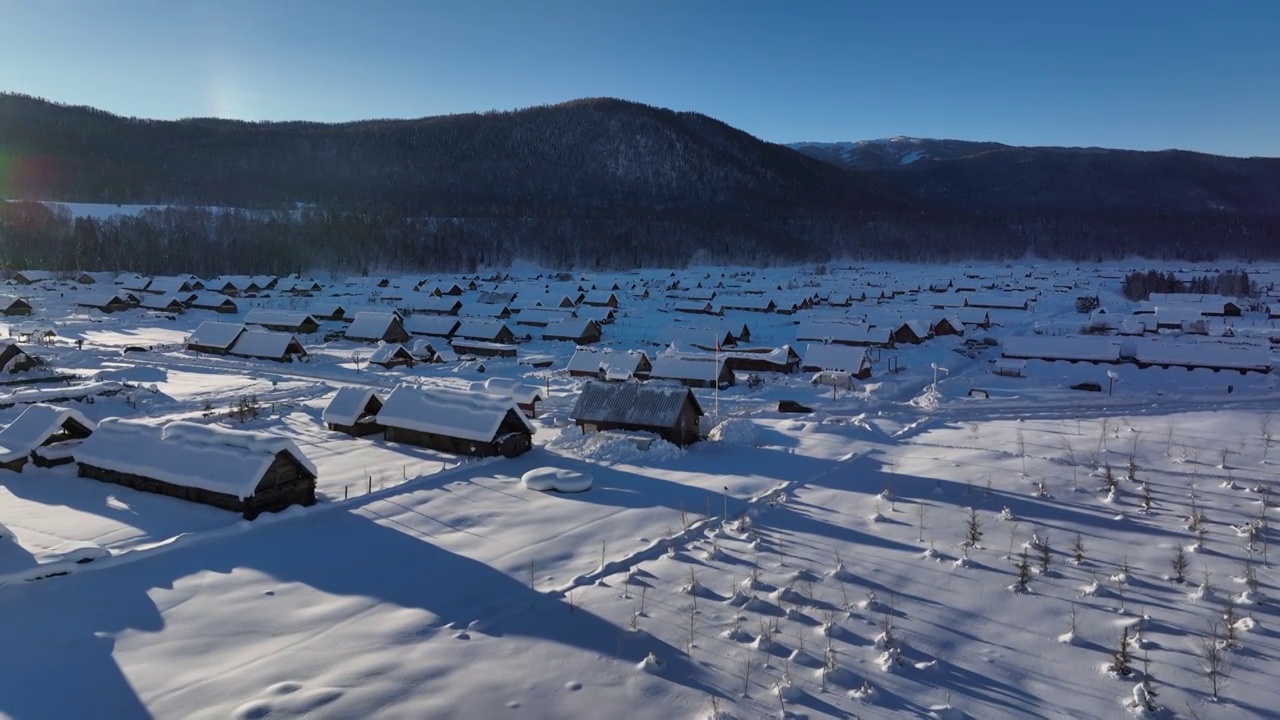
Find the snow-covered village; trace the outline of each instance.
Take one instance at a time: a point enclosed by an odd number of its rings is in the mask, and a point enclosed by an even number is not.
[[[902,0],[891,2],[501,0],[0,2],[0,720],[1280,720],[1280,533],[1280,203],[1280,2]]]
[[[699,267],[607,273],[553,272],[527,267],[471,275],[300,277],[13,271],[3,286],[0,421],[0,603],[6,611],[0,715],[15,717],[519,717],[756,718],[1264,717],[1275,713],[1279,575],[1268,551],[1275,506],[1275,357],[1278,266],[1248,266],[1250,297],[1187,293],[1127,299],[1125,276],[1148,266],[1049,263],[940,266],[835,263],[771,269]],[[1159,269],[1183,281],[1237,274],[1235,266],[1171,265]]]

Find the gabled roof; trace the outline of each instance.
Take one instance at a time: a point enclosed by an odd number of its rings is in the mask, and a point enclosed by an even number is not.
[[[58,431],[68,419],[75,421],[91,432],[97,425],[75,409],[39,403],[30,405],[8,426],[0,431],[0,462],[8,463],[27,455],[36,448],[40,446]]]
[[[404,324],[405,329],[412,334],[445,337],[452,336],[460,326],[460,320],[452,316],[428,315],[411,315],[405,319]]]
[[[594,319],[577,317],[564,319],[547,325],[543,330],[542,335],[543,339],[577,339],[588,333],[593,328],[599,333],[599,325]]]
[[[375,364],[385,364],[397,358],[407,359],[411,361],[415,359],[413,355],[401,344],[397,343],[389,343],[381,345],[374,350],[369,357],[368,362]]]
[[[339,388],[322,413],[322,422],[343,425],[354,425],[368,406],[372,398],[381,401],[381,397],[373,389],[346,386]]]
[[[858,374],[868,362],[865,349],[860,347],[855,347],[844,345],[810,343],[806,346],[803,358],[803,368],[818,368],[822,370],[839,371]]]
[[[454,335],[460,338],[487,341],[496,338],[506,326],[503,321],[493,320],[464,319]]]
[[[393,324],[400,321],[399,315],[393,312],[356,312],[352,322],[345,332],[345,338],[353,340],[381,340],[387,333]]]
[[[601,371],[625,371],[628,375],[634,374],[641,364],[649,361],[647,354],[641,350],[614,351],[607,348],[598,349],[592,348],[578,348],[567,365],[567,369],[572,372],[582,372],[595,373]]]
[[[674,427],[686,402],[692,402],[699,416],[704,413],[689,388],[631,382],[623,383],[607,383],[589,380],[583,387],[570,416],[575,421],[610,423],[648,427],[667,428]]]
[[[238,323],[228,323],[213,321],[203,321],[187,339],[187,344],[224,349],[229,349],[245,330],[244,324]]]
[[[664,354],[653,359],[651,375],[653,379],[695,380],[714,382],[720,378],[724,371],[724,358],[708,354],[704,355]]]
[[[493,441],[504,420],[513,412],[531,435],[535,430],[510,397],[499,397],[487,394],[440,388],[422,388],[401,384],[391,392],[377,418],[378,423],[387,426],[481,442]]]
[[[250,310],[245,317],[245,323],[250,324],[289,327],[301,327],[309,322],[318,324],[314,317],[308,313],[303,311],[277,310],[258,307]]]
[[[306,353],[299,341],[291,333],[246,329],[235,341],[230,350],[230,354],[253,358],[278,359],[290,354],[299,352]]]
[[[181,486],[198,488],[244,499],[253,495],[259,482],[279,453],[287,453],[313,478],[318,476],[317,469],[291,440],[265,433],[249,432],[179,421],[163,427],[110,417],[100,423],[96,431],[77,448],[75,458],[78,462],[110,470],[147,477]]]

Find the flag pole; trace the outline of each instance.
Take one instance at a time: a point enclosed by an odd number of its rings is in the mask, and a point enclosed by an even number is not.
[[[719,398],[720,392],[719,375],[720,371],[719,364],[720,345],[718,336],[714,336],[715,357],[715,361],[713,369],[713,381],[715,388],[715,415],[718,422],[719,419]]]

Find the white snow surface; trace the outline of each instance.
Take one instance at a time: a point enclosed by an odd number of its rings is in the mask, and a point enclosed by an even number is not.
[[[1248,526],[1262,516],[1275,540],[1274,444],[1268,418],[1280,404],[1275,375],[1251,369],[1272,364],[1278,266],[1246,265],[1264,296],[1242,302],[1242,316],[1213,318],[1214,335],[1155,329],[1140,340],[1105,334],[1076,362],[1026,359],[1019,378],[989,372],[1011,341],[1082,338],[1091,317],[1074,312],[1077,295],[1097,295],[1117,327],[1148,316],[1118,293],[1123,273],[1149,264],[862,265],[831,262],[821,275],[808,268],[699,268],[575,274],[550,283],[544,270],[521,267],[508,278],[441,275],[335,285],[324,275],[313,299],[264,290],[225,316],[197,308],[171,319],[136,309],[108,315],[73,310],[76,294],[60,279],[15,289],[35,307],[28,321],[57,330],[47,344],[20,343],[68,381],[9,387],[0,396],[0,425],[13,426],[29,402],[55,402],[111,429],[117,416],[159,429],[181,422],[239,428],[271,439],[247,446],[194,427],[154,441],[181,472],[213,476],[284,439],[304,453],[318,474],[319,504],[245,521],[235,513],[77,476],[75,464],[0,475],[0,602],[6,610],[0,717],[245,718],[597,717],[615,713],[639,720],[710,717],[715,696],[723,718],[778,717],[780,694],[790,717],[1126,718],[1138,678],[1099,673],[1128,627],[1138,671],[1149,656],[1161,717],[1269,718],[1280,640],[1274,632],[1280,576]],[[564,371],[576,349],[507,319],[508,327],[533,336],[514,359],[451,360],[388,373],[352,361],[370,346],[343,339],[338,321],[300,338],[310,361],[290,364],[188,352],[182,342],[205,319],[242,324],[251,308],[304,313],[319,302],[387,312],[407,287],[471,287],[457,298],[473,308],[483,292],[518,293],[511,307],[612,287],[621,307],[583,369],[634,367],[635,351],[653,356],[683,329],[750,327],[752,348],[805,347],[796,336],[813,328],[863,327],[850,341],[879,336],[888,322],[960,317],[967,335],[866,351],[873,375],[852,394],[809,385],[810,374],[757,373],[761,382],[694,391],[701,406],[723,419],[708,440],[683,449],[630,431],[583,434],[567,420],[583,380]],[[543,390],[532,451],[513,459],[478,460],[326,430],[323,413],[336,392],[389,394],[396,386],[458,392],[490,380]],[[1194,650],[1229,596],[1241,618],[1230,678],[1214,703]],[[690,294],[741,296],[757,292],[784,305],[853,292],[850,307],[819,304],[791,315],[726,310],[722,318],[672,312]],[[541,467],[591,476],[586,493],[534,492],[521,479]],[[1248,355],[1244,370],[1145,366],[1096,347],[1139,350],[1149,359],[1225,364]],[[113,448],[127,468],[154,462],[135,437],[164,430],[126,430]],[[1024,543],[1035,568],[1027,592],[1009,592]],[[1187,584],[1172,582],[1170,560],[1177,547],[1192,548]],[[1184,278],[1235,266],[1155,264]],[[962,548],[971,507],[984,534],[976,547]],[[259,413],[240,424],[227,411],[254,397]],[[1206,518],[1203,543],[1187,527],[1193,504]],[[813,408],[802,415],[777,412],[781,399]],[[1120,481],[1110,497],[1101,487],[1105,464]],[[1038,548],[1048,540],[1052,565],[1041,573]],[[1086,550],[1082,563],[1070,559],[1077,532]],[[931,393],[933,363],[949,369]],[[1101,383],[1102,393],[1071,390],[1081,382]],[[829,637],[834,669],[822,674]],[[892,619],[892,649],[880,628]]]

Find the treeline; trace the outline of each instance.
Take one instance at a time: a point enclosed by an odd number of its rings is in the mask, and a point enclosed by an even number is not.
[[[1210,294],[1241,298],[1254,297],[1258,294],[1258,288],[1250,279],[1246,271],[1237,269],[1224,271],[1212,276],[1208,275],[1195,276],[1188,281],[1183,281],[1170,272],[1161,272],[1154,270],[1132,272],[1126,275],[1123,282],[1122,291],[1127,299],[1138,301],[1147,300],[1152,293],[1181,294]]]
[[[1009,170],[987,154],[941,162],[921,162],[877,172],[849,170],[758,139],[706,116],[606,98],[508,112],[338,124],[138,119],[0,93],[0,153],[6,197],[30,200],[165,205],[176,208],[105,220],[73,218],[35,203],[0,204],[0,263],[10,267],[131,269],[152,272],[278,272],[305,269],[465,270],[523,259],[553,268],[606,269],[710,263],[758,265],[848,259],[938,262],[1036,257],[1094,261],[1130,256],[1207,261],[1229,256],[1248,260],[1280,258],[1280,211],[1272,163],[1147,158],[1117,166],[1100,153],[1032,155]],[[244,208],[210,213],[197,207]]]

